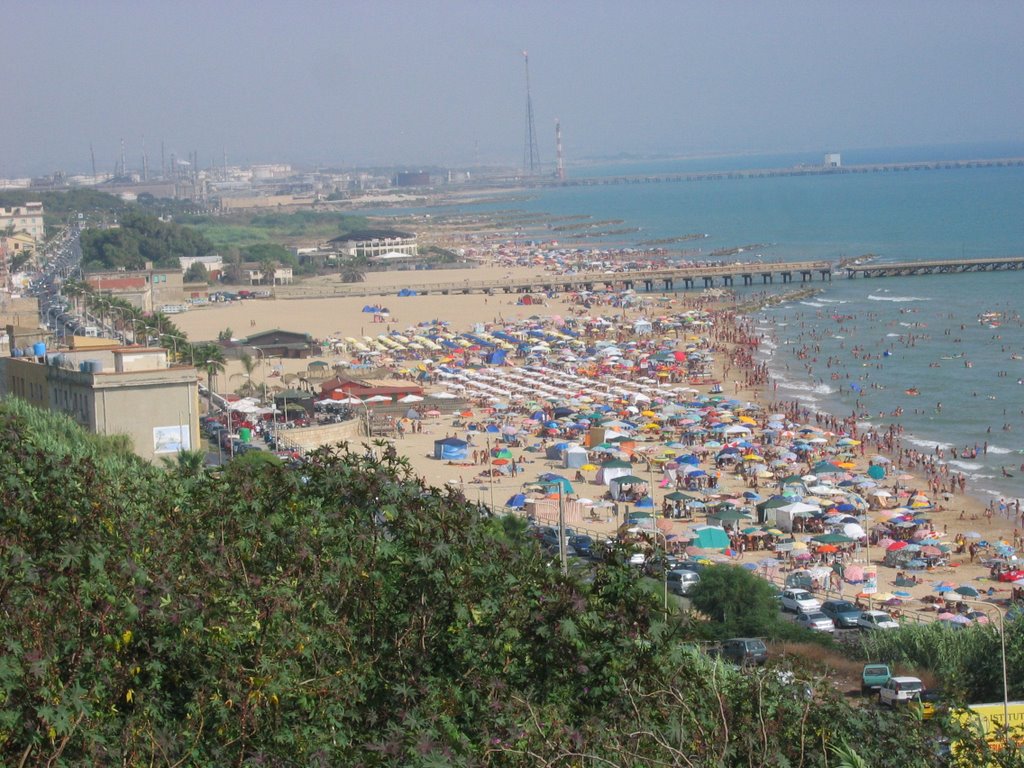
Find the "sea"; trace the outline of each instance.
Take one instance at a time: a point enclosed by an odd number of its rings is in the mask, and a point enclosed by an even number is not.
[[[1024,497],[1024,271],[847,280],[837,272],[831,282],[814,282],[820,293],[808,299],[759,310],[750,319],[765,339],[760,352],[778,384],[777,397],[842,416],[857,414],[863,427],[901,424],[904,446],[929,451],[942,450],[952,469],[965,475],[969,491],[984,499]],[[735,178],[704,181],[541,188],[498,200],[433,212],[518,211],[562,217],[587,215],[620,233],[588,239],[590,247],[616,249],[698,233],[707,236],[665,247],[690,250],[685,259],[712,260],[712,250],[745,248],[723,260],[836,260],[872,254],[875,262],[1024,256],[1024,167],[989,167],[857,174]],[[595,177],[820,165],[820,153],[608,162],[570,170],[574,175]],[[876,164],[1024,156],[1024,143],[843,151],[843,164]]]

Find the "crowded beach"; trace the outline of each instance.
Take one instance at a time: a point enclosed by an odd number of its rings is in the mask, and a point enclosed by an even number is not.
[[[903,447],[898,426],[859,430],[856,420],[808,410],[805,403],[777,400],[767,368],[754,357],[761,338],[729,294],[665,295],[618,291],[509,297],[397,295],[406,284],[401,273],[377,273],[373,279],[395,281],[391,312],[347,298],[251,302],[190,312],[179,323],[192,338],[214,338],[223,327],[290,325],[319,337],[321,360],[340,376],[420,384],[424,395],[396,414],[392,445],[428,483],[458,487],[467,498],[493,510],[529,516],[540,525],[554,525],[561,511],[573,533],[637,543],[642,551],[660,548],[709,562],[729,561],[774,580],[802,571],[823,594],[884,606],[908,619],[964,621],[954,599],[982,595],[996,601],[1016,598],[1016,553],[1021,546],[1019,501],[1007,501],[996,511],[970,496],[970,486],[939,459]],[[500,280],[512,271],[532,269],[506,262],[473,268],[472,278]],[[309,361],[272,359],[261,375],[302,374]],[[318,409],[326,413],[339,393],[316,390]],[[459,402],[458,410],[431,408],[445,399]]]

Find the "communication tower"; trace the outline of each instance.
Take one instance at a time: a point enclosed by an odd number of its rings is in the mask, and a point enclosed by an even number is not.
[[[527,51],[523,51],[525,68],[526,88],[526,136],[524,148],[524,158],[523,169],[526,174],[534,174],[540,171],[540,162],[534,116],[530,88],[529,68]]]
[[[556,119],[555,124],[556,150],[556,155],[557,159],[555,176],[558,181],[565,181],[565,175],[563,151],[562,139],[560,121]]]

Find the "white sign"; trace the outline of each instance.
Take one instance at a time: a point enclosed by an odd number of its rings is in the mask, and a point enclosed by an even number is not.
[[[153,428],[153,436],[154,454],[160,454],[177,453],[183,450],[191,450],[190,427],[186,425],[174,425]]]

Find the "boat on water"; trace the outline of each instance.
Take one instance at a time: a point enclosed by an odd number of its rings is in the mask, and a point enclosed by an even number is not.
[[[954,355],[948,356],[942,356],[942,360],[950,360],[963,358],[965,355],[965,353],[961,352]]]

